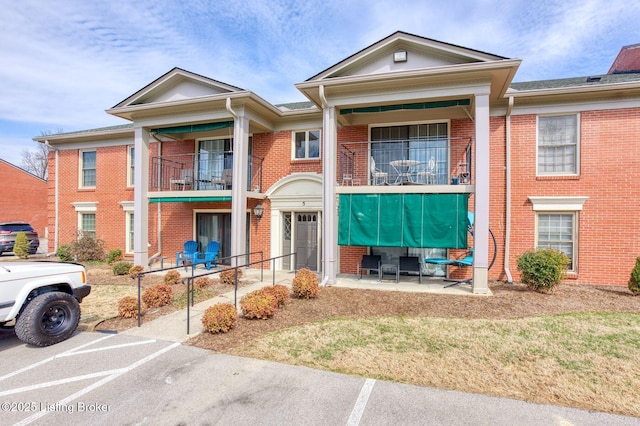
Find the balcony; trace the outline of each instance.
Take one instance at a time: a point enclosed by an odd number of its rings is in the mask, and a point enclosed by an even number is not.
[[[472,145],[472,138],[440,138],[415,138],[404,140],[393,140],[339,143],[338,149],[337,184],[343,187],[375,186],[380,187],[392,187],[415,186],[414,190],[419,190],[418,186],[439,185],[471,185]],[[458,192],[467,192],[460,187]],[[345,189],[338,192],[351,192]],[[410,188],[406,188],[401,192],[406,192]]]
[[[233,189],[233,152],[206,152],[195,154],[180,154],[151,157],[149,183],[149,191],[227,191]],[[260,192],[262,187],[262,169],[263,159],[255,156],[249,156],[248,163],[248,175],[246,186],[247,191]]]

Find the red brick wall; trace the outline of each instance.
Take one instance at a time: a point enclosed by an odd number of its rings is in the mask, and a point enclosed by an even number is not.
[[[40,237],[45,237],[47,225],[47,182],[29,173],[18,167],[4,161],[0,160],[0,182],[2,182],[2,188],[0,191],[3,204],[0,210],[0,222],[17,221],[21,221],[28,222],[37,230]]]
[[[637,184],[640,174],[637,164],[640,157],[640,108],[584,112],[580,114],[580,175],[576,177],[536,177],[536,115],[512,116],[512,230],[510,267],[516,280],[519,276],[516,270],[516,257],[525,251],[533,248],[535,237],[535,215],[527,196],[589,196],[578,216],[578,259],[577,274],[570,276],[573,282],[584,284],[605,284],[626,285],[631,271],[640,252],[640,239],[637,234],[640,227],[640,216],[635,212],[640,196]]]

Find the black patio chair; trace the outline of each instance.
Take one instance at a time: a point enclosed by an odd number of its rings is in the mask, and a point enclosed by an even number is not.
[[[405,272],[417,272],[419,276],[419,283],[421,283],[422,276],[422,272],[421,265],[419,257],[415,256],[400,256],[398,265],[397,274]]]
[[[381,262],[382,260],[381,255],[363,255],[360,265],[360,280],[362,277],[362,271],[365,269],[370,272],[370,271],[375,270],[378,274],[378,280],[380,280],[381,272]]]

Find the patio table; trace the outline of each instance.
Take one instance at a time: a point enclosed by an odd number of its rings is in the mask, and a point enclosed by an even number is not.
[[[392,167],[397,173],[397,177],[394,183],[402,185],[406,182],[415,182],[412,178],[413,174],[414,174],[413,169],[422,163],[417,160],[411,160],[403,159],[401,160],[394,160],[389,163]]]

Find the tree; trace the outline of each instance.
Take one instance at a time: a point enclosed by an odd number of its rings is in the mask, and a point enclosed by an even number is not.
[[[45,180],[48,178],[48,159],[49,149],[47,145],[43,143],[37,143],[35,149],[23,149],[21,153],[22,157],[21,163],[21,167],[25,170]],[[46,131],[41,132],[42,136],[63,133],[62,129],[58,129],[56,132]]]

